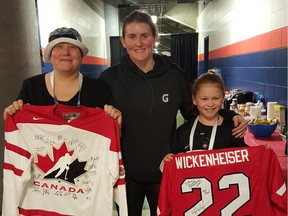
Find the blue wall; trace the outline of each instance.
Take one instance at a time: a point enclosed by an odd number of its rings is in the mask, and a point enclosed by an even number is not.
[[[221,74],[226,86],[226,90],[237,89],[244,89],[263,93],[266,101],[276,101],[280,104],[287,106],[287,77],[288,73],[287,66],[287,47],[284,48],[271,50],[267,51],[227,57],[223,58],[217,58],[209,61],[209,68],[217,67],[221,69]],[[204,73],[204,61],[200,61],[198,67],[198,74]]]

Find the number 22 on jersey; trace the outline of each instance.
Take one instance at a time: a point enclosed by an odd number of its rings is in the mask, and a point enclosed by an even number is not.
[[[226,216],[231,215],[245,204],[250,199],[250,195],[249,178],[242,173],[232,174],[228,174],[223,176],[218,182],[218,190],[228,190],[234,184],[238,189],[238,195],[234,199],[227,203],[227,205],[222,208],[219,215]],[[188,178],[184,180],[181,186],[181,193],[193,193],[194,190],[199,189],[201,195],[199,201],[184,213],[185,216],[194,216],[199,215],[207,209],[214,204],[213,195],[212,184],[207,178],[204,177],[200,178]]]

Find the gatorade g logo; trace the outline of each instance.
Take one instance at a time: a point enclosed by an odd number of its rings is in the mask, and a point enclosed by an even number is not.
[[[169,94],[163,94],[162,96],[162,100],[165,104],[166,103],[169,101]]]

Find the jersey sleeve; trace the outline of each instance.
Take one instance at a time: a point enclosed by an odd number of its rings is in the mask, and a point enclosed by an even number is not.
[[[30,171],[30,167],[32,156],[28,149],[24,139],[20,134],[14,121],[15,115],[13,117],[9,116],[6,117],[5,125],[4,146],[5,144],[4,153],[3,176],[3,192],[2,215],[19,215],[18,211],[18,207],[24,187],[25,183],[31,176]]]
[[[111,141],[111,145],[110,150],[115,152],[117,156],[116,160],[117,160],[116,164],[118,164],[118,168],[117,166],[115,171],[114,169],[114,174],[112,174],[116,180],[115,184],[114,185],[113,193],[114,201],[118,204],[119,208],[120,216],[127,216],[128,214],[127,203],[126,194],[125,175],[125,171],[123,163],[120,145],[120,130],[117,122],[115,121],[114,120],[115,135],[113,139]]]
[[[264,175],[266,178],[266,182],[273,212],[275,216],[286,215],[287,211],[287,190],[279,162],[275,153],[272,149],[263,149],[262,158],[263,162],[263,166],[262,167]]]
[[[171,200],[173,195],[172,194],[172,188],[171,188],[173,183],[171,182],[172,180],[172,166],[173,164],[171,160],[170,162],[166,162],[164,163],[163,174],[161,182],[159,197],[158,202],[157,212],[157,216],[168,216],[172,214],[172,203],[171,205],[172,200]]]

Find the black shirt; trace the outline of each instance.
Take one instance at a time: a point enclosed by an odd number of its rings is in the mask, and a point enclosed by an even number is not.
[[[247,147],[244,141],[244,138],[235,138],[232,134],[232,130],[234,127],[234,122],[224,119],[221,125],[218,125],[217,128],[213,149],[217,149],[235,147]],[[206,150],[209,146],[210,139],[212,131],[213,126],[207,126],[198,121],[195,131],[193,139],[194,142],[192,150]],[[176,151],[175,153],[185,152],[190,150],[189,142],[191,129],[193,125],[195,118],[187,122],[180,126],[177,130],[177,134]],[[205,144],[208,145],[204,149]]]
[[[105,104],[113,105],[113,99],[111,91],[108,85],[103,82],[103,81],[92,78],[86,77],[88,76],[83,76],[83,81],[81,91],[80,100],[80,104],[89,107],[96,107],[103,108]],[[45,83],[45,74],[41,74],[29,78],[23,81],[22,87],[17,98],[18,99],[22,99],[24,103],[29,103],[33,105],[52,105],[55,103],[53,97],[49,93]],[[76,106],[78,98],[79,91],[68,101],[57,101],[60,103],[66,105]]]

